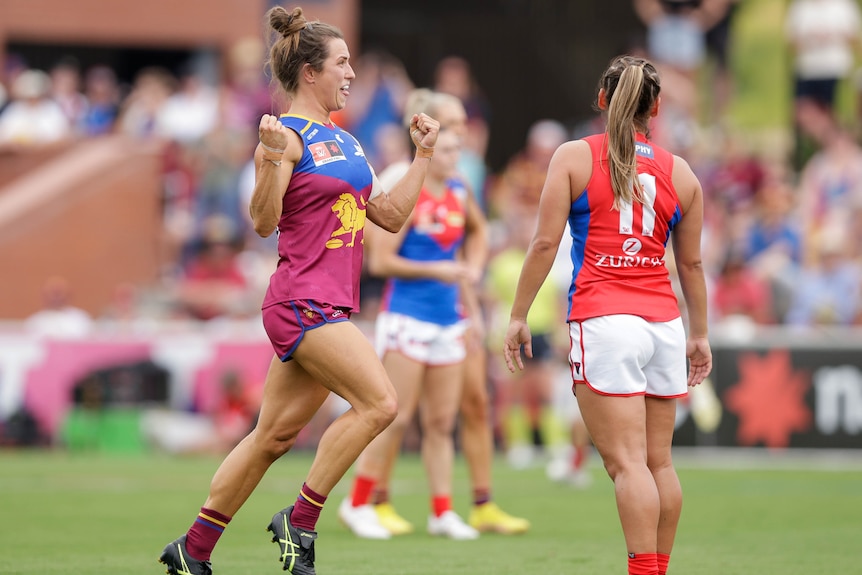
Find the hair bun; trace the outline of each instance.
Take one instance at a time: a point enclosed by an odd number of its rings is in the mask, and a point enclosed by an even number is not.
[[[303,14],[302,8],[298,7],[294,8],[290,13],[282,7],[274,7],[270,13],[270,24],[272,29],[284,37],[289,37],[299,32],[307,25],[307,21]]]

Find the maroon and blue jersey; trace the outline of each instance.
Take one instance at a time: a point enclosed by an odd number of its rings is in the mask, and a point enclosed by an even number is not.
[[[568,321],[582,321],[593,317],[617,314],[636,315],[653,322],[670,321],[680,316],[677,298],[673,291],[665,261],[666,246],[671,232],[682,215],[678,197],[672,181],[674,156],[638,134],[635,146],[638,177],[644,192],[643,202],[635,200],[614,209],[614,196],[609,171],[606,133],[584,138],[592,150],[592,174],[586,188],[570,208],[569,222],[573,243],[571,254],[573,265],[573,279],[569,293]]]
[[[459,179],[452,179],[447,182],[446,191],[439,197],[433,195],[423,188],[412,213],[411,221],[398,252],[399,256],[410,260],[426,262],[455,260],[457,252],[464,240],[466,216],[467,189]],[[453,325],[464,318],[460,308],[459,289],[458,284],[451,284],[429,278],[389,278],[386,283],[382,305],[383,310],[401,314],[438,325]]]
[[[302,157],[295,167],[283,201],[282,215],[278,224],[278,250],[279,260],[263,302],[263,307],[292,300],[306,299],[348,309],[354,312],[359,311],[359,285],[362,266],[364,229],[366,218],[366,207],[372,187],[373,173],[357,140],[346,131],[333,124],[322,124],[300,116],[285,114],[279,120],[299,135],[305,145]]]

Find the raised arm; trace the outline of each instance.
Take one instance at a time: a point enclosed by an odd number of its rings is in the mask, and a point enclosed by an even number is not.
[[[259,124],[259,143],[254,153],[255,171],[255,184],[249,206],[249,211],[256,233],[262,237],[268,237],[276,228],[281,217],[284,197],[295,166],[302,156],[303,144],[298,134],[283,125],[277,116],[265,114]]]
[[[417,200],[427,172],[427,168],[431,159],[439,130],[439,122],[424,114],[418,114],[413,117],[410,128],[410,133],[416,148],[416,153],[413,161],[404,176],[389,190],[383,190],[376,179],[366,210],[367,218],[388,232],[396,232],[400,230],[409,217]]]

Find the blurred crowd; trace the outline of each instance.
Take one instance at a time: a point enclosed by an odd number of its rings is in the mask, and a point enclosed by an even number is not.
[[[861,21],[856,0],[792,0],[788,5],[783,33],[792,57],[793,117],[787,128],[789,145],[775,145],[737,133],[726,118],[736,91],[732,65],[734,16],[740,6],[732,0],[633,0],[632,9],[644,24],[645,37],[631,46],[659,65],[663,83],[661,111],[652,128],[652,139],[688,160],[704,186],[706,201],[704,250],[714,328],[742,336],[758,325],[862,325],[862,150],[855,123],[843,122],[836,110],[836,87],[855,80]],[[116,307],[104,312],[107,320],[145,315],[145,319],[256,319],[263,294],[276,262],[275,237],[260,239],[251,228],[246,209],[254,178],[252,159],[259,116],[286,108],[262,72],[266,46],[252,38],[234,45],[224,56],[218,75],[209,64],[192,59],[178,71],[157,67],[144,68],[126,85],[109,66],[82,67],[72,58],[63,58],[47,71],[29,68],[24,60],[10,53],[0,83],[0,146],[20,146],[117,132],[164,142],[162,201],[163,239],[167,259],[160,286],[121,286]],[[470,62],[456,55],[438,61],[431,88],[456,95],[466,104],[469,126],[460,166],[492,225],[492,261],[520,249],[532,228],[548,161],[559,143],[603,129],[600,118],[573,126],[548,117],[531,125],[521,150],[500,170],[491,170],[484,159],[491,132],[491,104],[476,81]],[[379,50],[356,56],[349,104],[334,120],[358,137],[377,172],[411,154],[402,127],[403,105],[415,85],[400,59]],[[499,279],[490,274],[486,292],[487,322],[492,332],[505,312]],[[364,290],[365,306],[359,318],[373,318],[381,282],[368,276]],[[55,281],[46,290],[46,309],[72,306]],[[570,271],[561,270],[558,289],[566,290]]]

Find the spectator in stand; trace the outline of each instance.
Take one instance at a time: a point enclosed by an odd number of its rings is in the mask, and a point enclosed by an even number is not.
[[[751,219],[741,246],[747,268],[767,282],[771,289],[775,321],[782,323],[789,305],[790,294],[797,271],[802,262],[802,238],[801,227],[795,216],[795,202],[792,189],[784,176],[776,174],[768,177],[766,182],[755,194],[751,210]]]
[[[848,251],[851,247],[847,242],[849,236],[840,229],[832,228],[821,233],[816,239],[816,259],[804,263],[794,283],[794,296],[786,317],[787,324],[798,327],[825,326],[846,326],[855,324],[860,312],[860,286],[862,286],[862,271],[858,262],[847,257]]]
[[[157,136],[157,120],[167,101],[176,88],[176,78],[166,69],[154,66],[144,68],[137,73],[129,95],[123,100],[117,121],[118,130],[122,133],[139,138],[148,138]]]
[[[253,310],[247,292],[248,282],[239,266],[237,256],[240,250],[233,223],[226,217],[217,215],[208,217],[204,224],[204,234],[197,252],[187,264],[177,289],[177,301],[181,315],[200,320],[210,320],[221,317],[249,315]]]
[[[62,277],[56,276],[48,279],[43,286],[42,295],[43,308],[25,319],[25,328],[28,332],[38,336],[54,338],[78,338],[83,337],[91,333],[94,323],[90,313],[71,304],[71,288],[68,280]]]
[[[59,104],[72,128],[76,132],[80,129],[88,107],[87,98],[81,90],[81,69],[76,59],[67,57],[60,60],[49,72],[52,85],[52,98]]]
[[[798,118],[802,131],[813,138],[820,148],[805,164],[800,174],[797,195],[799,199],[799,210],[798,215],[801,219],[805,245],[815,249],[806,255],[806,259],[816,259],[816,251],[819,246],[819,236],[823,233],[836,230],[846,235],[851,233],[856,217],[862,209],[862,148],[850,132],[838,123],[832,110],[811,98],[798,103]]]
[[[732,249],[726,256],[724,264],[713,284],[711,294],[713,301],[712,309],[717,317],[711,318],[717,326],[744,323],[752,326],[770,324],[774,323],[774,317],[770,285],[752,269],[746,266],[743,255]]]
[[[862,35],[862,17],[858,3],[854,0],[792,0],[789,4],[784,23],[785,36],[793,54],[793,79],[795,143],[793,161],[796,168],[801,169],[810,155],[812,146],[799,115],[807,112],[800,108],[812,102],[830,113],[834,113],[839,83],[850,77],[854,69]]]
[[[486,187],[488,172],[485,162],[489,136],[490,106],[467,60],[458,56],[448,56],[437,62],[434,73],[434,90],[443,93],[453,95],[461,100],[467,115],[467,121],[459,167],[459,171],[466,179],[479,205],[487,214]]]
[[[97,64],[86,71],[84,86],[84,94],[87,100],[87,108],[81,120],[80,129],[84,136],[97,136],[112,132],[119,111],[121,95],[120,90],[115,72],[107,66]]]
[[[227,79],[220,88],[221,108],[221,123],[231,130],[245,130],[264,114],[273,112],[273,98],[260,63],[265,55],[265,46],[257,37],[248,37],[238,41],[229,48],[227,55]]]
[[[378,146],[377,132],[382,126],[392,124],[400,125],[407,96],[414,86],[402,64],[397,58],[385,52],[372,50],[362,54],[358,60],[356,68],[356,80],[351,83],[351,105],[343,110],[346,127],[363,145],[363,149],[370,162],[376,169],[380,161]]]
[[[51,79],[45,72],[35,69],[29,69],[17,75],[12,86],[12,100],[0,114],[0,144],[19,144],[28,145],[55,142],[71,136],[71,127],[61,107],[51,97]]]
[[[196,143],[213,130],[219,120],[219,96],[215,87],[210,84],[201,72],[187,64],[180,75],[179,90],[170,96],[160,111],[157,122],[159,134],[183,144]]]
[[[556,148],[568,139],[568,134],[564,126],[555,120],[546,119],[535,122],[529,129],[523,150],[510,159],[503,171],[489,188],[488,205],[491,218],[502,218],[509,214],[518,214],[526,212],[529,216],[535,214],[550,160]]]

